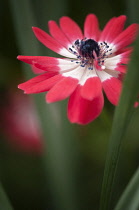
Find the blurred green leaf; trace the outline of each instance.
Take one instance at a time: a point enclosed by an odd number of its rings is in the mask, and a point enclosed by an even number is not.
[[[100,209],[102,210],[106,210],[110,209],[110,205],[112,194],[114,190],[114,180],[116,173],[118,161],[121,150],[122,143],[124,139],[124,136],[130,121],[134,108],[134,103],[137,98],[137,96],[139,93],[139,87],[138,83],[139,73],[138,67],[139,68],[138,60],[139,48],[139,38],[136,40],[134,52],[128,69],[127,75],[126,75],[123,87],[122,95],[119,104],[116,109],[115,112],[110,140],[108,151],[105,168],[103,181],[101,198]]]
[[[134,22],[139,23],[139,11],[138,13],[139,9],[139,1],[137,0],[127,0],[126,3],[127,11],[129,20],[131,21],[129,22]]]
[[[7,197],[7,195],[6,195],[2,186],[0,182],[0,209],[3,210],[13,210],[13,209]]]
[[[130,210],[138,210],[139,206],[139,167],[138,169],[135,173],[133,177],[127,186],[120,199],[114,210],[125,210],[123,209]]]

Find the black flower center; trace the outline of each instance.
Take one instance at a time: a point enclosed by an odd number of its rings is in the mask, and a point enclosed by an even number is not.
[[[81,40],[80,45],[78,42],[78,39],[75,43],[75,45],[78,45],[79,44],[79,52],[82,57],[91,58],[95,59],[93,58],[95,58],[95,54],[98,58],[100,51],[100,49],[97,42],[92,39],[88,39],[86,40]]]

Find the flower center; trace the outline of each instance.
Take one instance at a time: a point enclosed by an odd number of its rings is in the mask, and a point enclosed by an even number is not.
[[[92,70],[94,66],[95,66],[97,70],[104,70],[105,68],[104,62],[106,58],[108,58],[112,53],[111,54],[112,49],[110,49],[108,43],[104,42],[101,42],[99,43],[92,39],[88,39],[84,38],[85,39],[79,40],[79,39],[75,41],[71,48],[69,48],[70,52],[76,55],[77,56],[77,60],[70,60],[73,61],[71,62],[76,61],[76,63],[80,63],[81,67],[83,67],[87,66],[88,68],[88,69]]]
[[[85,40],[81,40],[80,44],[78,39],[77,41],[76,39],[75,44],[76,45],[80,55],[83,57],[91,59],[93,58],[94,60],[96,56],[95,56],[96,54],[98,58],[100,50],[100,49],[97,42],[92,39],[89,39]]]

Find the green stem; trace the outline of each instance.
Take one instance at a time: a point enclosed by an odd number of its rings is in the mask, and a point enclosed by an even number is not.
[[[139,38],[136,42],[136,46],[133,55],[131,63],[130,63],[127,75],[125,79],[121,98],[118,107],[116,108],[112,129],[108,151],[104,173],[102,189],[101,195],[100,210],[109,210],[111,201],[112,194],[114,190],[114,181],[116,173],[119,157],[121,150],[122,145],[124,138],[125,133],[129,124],[132,114],[134,101],[136,100],[137,95],[139,92],[138,80],[139,76],[138,66],[138,62],[139,42]]]
[[[139,168],[138,168],[131,180],[127,186],[120,199],[114,210],[125,210],[123,209],[130,210],[137,210],[139,207]]]
[[[13,209],[10,203],[8,198],[7,197],[7,196],[4,191],[3,187],[0,182],[0,209],[3,210],[13,210]]]

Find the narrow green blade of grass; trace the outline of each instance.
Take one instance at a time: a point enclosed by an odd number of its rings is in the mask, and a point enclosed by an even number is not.
[[[115,208],[115,210],[124,210],[122,209],[131,210],[135,210],[139,209],[139,168],[138,168],[131,180],[124,191],[117,204]],[[135,0],[129,0],[126,2],[128,15],[131,22],[139,22],[139,12],[138,14],[139,8],[139,2]],[[136,60],[135,62],[137,62]]]
[[[76,190],[75,180],[76,174],[76,165],[78,161],[78,158],[76,146],[77,141],[75,140],[74,127],[67,121],[66,112],[62,112],[66,107],[63,108],[63,103],[50,104],[46,104],[44,94],[34,95],[36,105],[40,120],[43,133],[44,141],[44,152],[42,158],[42,164],[44,165],[46,178],[49,183],[51,192],[53,196],[53,201],[55,209],[64,210],[78,210],[78,201]],[[21,51],[21,54],[28,55],[44,55],[44,51],[39,48],[37,42],[41,47],[41,44],[36,39],[31,29],[31,26],[39,26],[38,20],[35,14],[35,11],[39,10],[39,13],[41,13],[41,17],[47,22],[49,16],[43,17],[40,8],[45,8],[52,11],[58,16],[63,14],[58,14],[57,7],[52,4],[49,6],[48,1],[39,1],[39,7],[34,9],[35,5],[30,3],[34,1],[27,0],[21,1],[15,0],[11,0],[11,9],[14,21],[19,47]],[[24,65],[25,75],[26,79],[29,79],[34,76],[31,72],[30,66]],[[63,11],[67,1],[61,0],[57,4],[62,5]],[[45,53],[50,51],[46,49]],[[45,180],[44,181],[44,187],[45,185]],[[43,5],[40,4],[43,2]],[[62,12],[65,14],[65,11]]]
[[[127,186],[120,199],[114,210],[125,210],[123,209],[130,210],[138,210],[139,208],[139,168],[138,168],[131,180]]]
[[[135,48],[133,54],[124,83],[122,94],[118,107],[116,108],[113,122],[112,131],[110,136],[110,140],[106,162],[103,181],[102,189],[100,206],[100,210],[108,210],[110,207],[111,197],[114,190],[114,179],[116,172],[119,157],[121,149],[122,142],[124,138],[123,138],[129,124],[132,114],[133,110],[135,111],[133,107],[138,94],[139,94],[139,87],[138,83],[139,75],[139,63],[138,59],[139,51],[139,37],[137,41],[136,39]]]
[[[3,210],[13,210],[13,209],[8,199],[6,194],[5,193],[2,185],[1,184],[0,182],[0,209]]]

